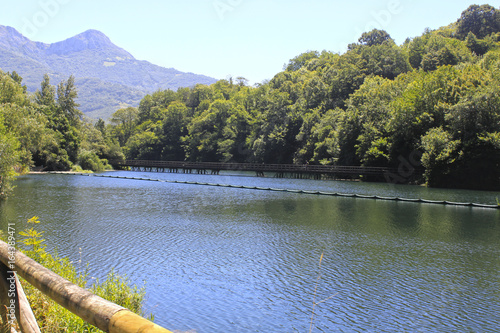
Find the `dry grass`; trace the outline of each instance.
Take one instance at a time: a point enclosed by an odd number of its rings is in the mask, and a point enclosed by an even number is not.
[[[324,256],[324,252],[322,252],[319,262],[319,269],[318,278],[317,276],[313,297],[313,304],[311,318],[310,322],[309,333],[313,331],[314,320],[316,307],[320,304],[323,303],[339,294],[337,293],[334,294],[329,297],[317,302],[316,300],[317,296],[318,287],[320,283],[322,276],[322,272],[321,267],[322,269],[322,263]]]

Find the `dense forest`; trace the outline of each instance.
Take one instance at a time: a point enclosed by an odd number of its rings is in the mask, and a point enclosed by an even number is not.
[[[430,186],[498,190],[500,186],[500,10],[488,5],[473,5],[466,10],[456,22],[436,30],[427,30],[420,36],[406,41],[399,47],[387,32],[377,29],[365,33],[343,53],[309,51],[290,60],[282,71],[269,81],[249,87],[245,78],[221,80],[209,86],[201,85],[176,90],[161,90],[145,97],[138,108],[122,109],[113,114],[107,126],[101,119],[94,126],[82,120],[74,101],[75,93],[72,78],[53,88],[46,77],[35,97],[26,95],[16,74],[0,74],[0,151],[2,163],[11,163],[3,156],[12,156],[25,166],[43,165],[51,169],[67,169],[77,165],[99,171],[106,166],[106,160],[124,158],[133,159],[283,163],[398,167],[404,162],[423,169],[421,178],[398,175],[389,181],[401,183],[422,182]],[[2,179],[10,176],[2,164]]]
[[[55,87],[50,84],[47,74],[39,90],[33,95],[28,95],[26,87],[22,85],[22,78],[16,73],[5,73],[0,71],[0,197],[6,196],[12,188],[12,182],[18,174],[28,171],[33,167],[42,166],[46,170],[80,170],[84,169],[100,171],[111,167],[107,164],[107,160],[124,158],[121,147],[110,137],[105,134],[105,125],[102,120],[93,125],[90,121],[83,120],[83,115],[78,109],[78,105],[75,101],[77,94],[73,77],[61,82]]]

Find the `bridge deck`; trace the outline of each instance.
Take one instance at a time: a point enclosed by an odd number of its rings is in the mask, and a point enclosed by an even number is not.
[[[170,161],[128,160],[124,161],[113,161],[110,163],[114,166],[140,167],[149,168],[169,169],[196,170],[229,171],[251,171],[255,172],[300,173],[334,175],[338,174],[347,175],[375,175],[379,176],[391,173],[397,173],[397,170],[389,168],[375,167],[347,166],[317,165],[276,164],[242,163],[206,162]]]

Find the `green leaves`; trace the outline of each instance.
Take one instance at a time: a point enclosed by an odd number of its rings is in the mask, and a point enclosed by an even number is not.
[[[476,36],[481,39],[493,33],[500,32],[500,10],[498,10],[494,7],[489,5],[471,5],[468,9],[463,12],[460,18],[457,22],[457,36],[465,40],[470,31]]]
[[[223,161],[273,163],[300,163],[397,167],[404,160],[413,159],[414,166],[420,163],[416,157],[424,154],[427,182],[432,185],[448,186],[461,177],[475,178],[466,171],[481,168],[479,161],[489,161],[483,173],[496,178],[499,115],[500,57],[497,34],[475,36],[473,30],[468,31],[463,40],[458,38],[457,26],[465,27],[469,15],[480,15],[493,30],[487,8],[482,6],[465,13],[459,22],[433,31],[427,29],[423,35],[398,46],[384,30],[374,30],[366,33],[342,55],[329,52],[308,51],[292,59],[268,82],[249,87],[243,78],[221,80],[211,86],[199,85],[177,91],[158,91],[142,100],[130,137],[123,135],[124,121],[113,120],[111,133],[125,146],[129,158],[173,159],[200,161]]]
[[[289,71],[296,71],[298,70],[307,64],[310,60],[319,58],[319,53],[316,51],[309,51],[307,52],[302,54],[290,60],[288,64],[284,66],[284,70]]]
[[[454,140],[452,135],[441,127],[431,129],[421,138],[421,147],[423,151],[422,162],[423,165],[426,169],[426,177],[428,182],[433,183],[434,177],[438,176],[444,172],[449,170],[443,170],[446,166],[452,164],[457,156],[456,154],[457,150],[461,143],[461,140]]]
[[[4,124],[3,113],[5,112],[0,104],[0,200],[6,197],[13,189],[12,183],[17,175],[16,169],[14,169],[20,165],[20,153],[19,151],[20,143],[15,136],[8,132]]]
[[[37,253],[43,251],[45,247],[43,244],[46,239],[42,239],[44,232],[40,232],[36,230],[32,227],[33,228],[27,228],[19,232],[19,235],[26,237],[19,241],[28,247],[31,247],[31,251]],[[39,217],[35,216],[27,221],[27,223],[32,224],[39,224],[40,222]]]
[[[75,85],[75,80],[74,76],[70,76],[67,81],[61,81],[57,87],[57,96],[58,112],[67,119],[71,126],[77,127],[81,118],[84,115],[78,109],[79,104],[75,101],[78,96],[77,91]],[[42,92],[44,87],[43,88],[44,84],[42,84]]]
[[[112,131],[113,136],[117,139],[121,146],[124,146],[132,135],[136,127],[138,118],[139,112],[136,108],[128,107],[129,108],[120,109],[113,114],[110,121],[113,126]]]
[[[358,41],[361,45],[370,46],[380,45],[384,44],[393,45],[395,44],[393,39],[391,37],[387,32],[383,30],[373,29],[372,31],[363,33],[361,37],[360,37]]]

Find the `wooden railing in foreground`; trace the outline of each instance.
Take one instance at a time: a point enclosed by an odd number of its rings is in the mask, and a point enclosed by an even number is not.
[[[2,280],[5,288],[0,288],[1,295],[0,299],[8,311],[10,304],[15,304],[15,316],[20,326],[23,332],[41,332],[38,328],[29,329],[26,325],[32,325],[31,320],[25,318],[31,316],[26,313],[26,308],[18,305],[23,303],[18,300],[23,295],[22,288],[17,290],[14,298],[11,292],[11,279],[7,280],[9,273],[14,272],[62,306],[92,325],[106,332],[117,333],[171,333],[171,332],[141,317],[122,307],[95,295],[89,291],[71,283],[33,260],[21,252],[10,247],[7,243],[0,241],[0,258],[4,272]]]

